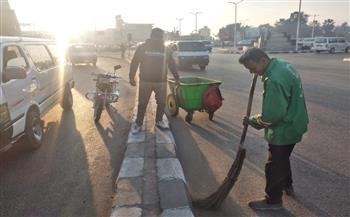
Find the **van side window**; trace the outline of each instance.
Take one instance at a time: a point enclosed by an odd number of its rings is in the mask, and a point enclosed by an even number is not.
[[[28,68],[28,65],[19,47],[17,46],[6,46],[8,47],[4,47],[3,54],[3,71],[6,67],[13,66],[22,67],[26,69]]]
[[[53,60],[48,52],[48,51],[44,45],[26,45],[25,47],[27,50],[35,65],[39,71],[41,71],[54,67],[55,65]]]
[[[329,43],[337,43],[337,39],[335,38],[329,38]]]
[[[64,59],[63,57],[62,59],[58,46],[54,44],[50,44],[48,45],[47,46],[49,51],[51,55],[54,60],[55,65],[59,65],[61,59],[65,60]]]
[[[345,38],[338,38],[338,43],[345,43]]]

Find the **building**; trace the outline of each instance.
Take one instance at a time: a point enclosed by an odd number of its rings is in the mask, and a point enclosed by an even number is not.
[[[210,39],[211,37],[211,30],[206,26],[202,27],[204,28],[199,29],[198,33],[201,38]]]
[[[5,36],[21,36],[21,32],[19,24],[14,10],[11,9],[9,4],[8,0],[1,0],[0,3],[0,7],[1,11],[0,16],[0,35]]]

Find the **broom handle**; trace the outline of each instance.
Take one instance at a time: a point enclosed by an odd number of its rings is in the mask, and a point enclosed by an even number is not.
[[[251,113],[252,102],[253,100],[254,92],[258,75],[256,74],[254,74],[252,81],[250,90],[248,103],[246,112],[246,116],[249,117]],[[244,144],[244,142],[246,135],[248,127],[248,124],[244,126],[243,131],[241,136],[240,145],[238,145],[242,148]]]

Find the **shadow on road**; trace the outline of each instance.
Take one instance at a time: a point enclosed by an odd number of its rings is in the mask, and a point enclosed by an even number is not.
[[[199,199],[209,196],[210,193],[214,192],[221,183],[218,183],[216,177],[211,168],[207,158],[204,155],[196,141],[193,137],[190,130],[188,130],[187,125],[183,120],[179,118],[175,118],[168,116],[171,123],[172,130],[177,131],[180,136],[176,137],[177,150],[177,154],[179,158],[183,165],[189,165],[184,170],[185,176],[188,181],[188,185],[192,200]],[[218,216],[227,217],[232,216],[232,213],[234,213],[238,216],[245,216],[244,212],[238,204],[229,197],[228,197],[220,208],[216,210],[208,210],[196,208],[195,209],[196,216]]]
[[[86,155],[85,145],[80,133],[76,128],[74,111],[63,111],[60,121],[48,122],[46,126],[44,141],[42,146],[34,152],[26,153],[19,151],[21,149],[10,150],[9,154],[3,153],[7,156],[0,161],[1,173],[0,185],[7,188],[2,187],[0,192],[1,198],[0,208],[2,216],[91,216],[96,216],[97,214],[91,183],[89,177],[89,170]]]

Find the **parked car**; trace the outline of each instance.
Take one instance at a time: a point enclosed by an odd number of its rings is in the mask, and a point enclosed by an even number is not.
[[[329,53],[333,53],[337,51],[341,51],[347,53],[349,52],[349,48],[350,48],[349,42],[346,41],[345,37],[316,37],[313,43],[313,45],[312,50],[318,53],[319,53],[322,51],[328,51]]]
[[[198,41],[177,41],[169,45],[174,51],[174,56],[177,66],[182,67],[190,66],[194,65],[198,65],[202,71],[205,70],[206,67],[209,63],[209,52],[208,50],[202,42]]]
[[[8,149],[17,140],[22,136],[26,136],[26,142],[22,144],[28,149],[36,149],[42,144],[44,132],[41,117],[53,107],[58,101],[64,110],[68,110],[72,108],[73,101],[71,89],[74,85],[71,66],[70,64],[66,64],[64,58],[60,58],[59,49],[53,40],[12,37],[0,37],[0,135],[0,151]]]
[[[312,49],[314,40],[316,39],[314,38],[302,38],[298,39],[298,47],[302,48],[300,49],[308,50]]]
[[[247,47],[253,47],[254,43],[254,40],[250,39],[246,39],[238,41],[237,46],[239,50],[242,50],[244,46]]]
[[[94,65],[92,66],[96,66],[97,62],[97,50],[95,45],[88,43],[80,43],[76,44],[72,44],[69,48],[68,53],[68,57],[74,67],[76,64],[83,63],[90,63]]]

